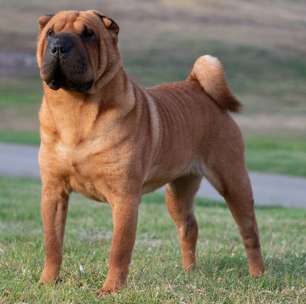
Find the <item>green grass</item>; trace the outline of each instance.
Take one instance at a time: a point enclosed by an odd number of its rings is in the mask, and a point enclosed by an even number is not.
[[[38,145],[40,142],[39,134],[36,132],[29,131],[15,130],[0,130],[0,142],[9,143],[27,144],[34,145]]]
[[[0,106],[1,108],[6,106],[11,107],[16,107],[17,109],[21,106],[25,106],[30,107],[39,103],[40,103],[42,94],[41,85],[38,75],[36,76],[17,76],[13,77],[13,76],[8,77],[0,76]]]
[[[306,177],[306,166],[302,165],[306,163],[306,138],[290,138],[286,136],[282,137],[277,137],[269,135],[267,136],[250,136],[246,138],[246,156],[248,168],[251,170],[283,174]]]
[[[266,266],[266,273],[262,278],[253,279],[248,276],[245,256],[238,232],[227,208],[222,205],[198,200],[196,210],[200,231],[198,250],[198,265],[195,271],[187,274],[182,271],[174,224],[170,220],[159,194],[154,194],[144,197],[140,211],[137,239],[127,287],[117,295],[107,297],[102,301],[97,299],[95,293],[101,285],[107,270],[107,259],[112,230],[111,211],[107,205],[90,202],[77,196],[72,197],[66,231],[65,254],[61,275],[62,282],[55,286],[41,286],[37,283],[43,262],[42,231],[39,214],[39,196],[40,186],[38,182],[25,179],[14,179],[0,178],[0,303],[121,303],[274,303],[306,303],[306,252],[305,248],[306,210],[302,209],[268,208],[258,208],[257,212]]]

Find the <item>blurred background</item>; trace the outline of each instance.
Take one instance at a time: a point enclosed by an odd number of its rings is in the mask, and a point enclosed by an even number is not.
[[[249,168],[253,170],[301,176],[306,176],[306,9],[305,0],[259,0],[255,1],[195,0],[162,0],[158,1],[138,0],[97,1],[91,0],[84,1],[78,0],[45,1],[39,0],[26,1],[12,0],[0,0],[0,142],[31,144],[39,144],[39,136],[37,115],[41,98],[41,87],[36,64],[35,53],[37,30],[37,18],[41,15],[65,9],[97,9],[116,20],[121,28],[119,42],[127,72],[143,85],[148,86],[164,82],[184,79],[188,74],[196,58],[201,55],[209,53],[220,58],[225,66],[227,77],[234,91],[244,105],[244,111],[236,117],[243,131],[247,144],[247,160]]]

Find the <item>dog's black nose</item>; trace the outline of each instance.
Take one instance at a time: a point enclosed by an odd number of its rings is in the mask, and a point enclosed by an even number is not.
[[[48,44],[49,51],[52,56],[61,57],[68,55],[71,50],[73,46],[73,39],[67,34],[62,33],[60,34],[55,35],[48,37],[49,42],[49,46]]]

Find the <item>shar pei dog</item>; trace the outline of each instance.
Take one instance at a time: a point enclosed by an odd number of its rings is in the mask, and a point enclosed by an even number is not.
[[[42,183],[41,210],[44,233],[45,261],[40,281],[44,283],[54,282],[58,279],[63,253],[64,232],[70,192],[76,191],[94,200],[108,203],[112,207],[113,232],[106,279],[99,292],[102,295],[117,291],[126,284],[136,233],[138,210],[142,194],[166,185],[165,201],[169,212],[177,228],[181,250],[183,268],[190,271],[196,263],[197,222],[193,210],[193,199],[204,176],[224,198],[239,228],[246,252],[250,274],[255,277],[260,276],[264,270],[251,186],[244,160],[244,146],[242,136],[229,112],[239,112],[240,104],[231,92],[226,82],[223,67],[218,59],[208,55],[198,58],[186,80],[160,85],[146,89],[131,80],[125,71],[118,47],[119,26],[114,20],[96,11],[87,11],[61,11],[54,15],[47,15],[39,18],[40,29],[38,38],[37,59],[43,86],[43,96],[40,112],[40,123],[41,141],[39,159]]]

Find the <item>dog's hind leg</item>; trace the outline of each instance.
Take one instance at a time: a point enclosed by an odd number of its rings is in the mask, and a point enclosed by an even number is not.
[[[257,277],[261,275],[264,271],[264,265],[261,253],[259,236],[256,218],[254,208],[253,196],[249,179],[246,169],[241,168],[237,181],[228,184],[228,190],[224,196],[234,218],[239,228],[244,244],[248,260],[249,272],[252,276]]]
[[[196,245],[198,234],[198,226],[193,211],[193,200],[201,181],[201,177],[192,175],[184,176],[177,179],[167,185],[165,198],[167,207],[170,214],[177,227],[181,249],[183,269],[187,270],[191,269],[195,265],[196,259]]]
[[[245,247],[249,268],[249,273],[254,277],[260,276],[264,271],[264,265],[261,253],[260,243],[254,207],[252,191],[248,173],[245,167],[243,157],[242,157],[235,160],[227,158],[225,167],[225,162],[215,162],[213,171],[208,169],[209,173],[207,176],[208,179],[225,199],[228,206],[239,228],[242,239]],[[221,158],[226,159],[225,154],[222,154]]]

